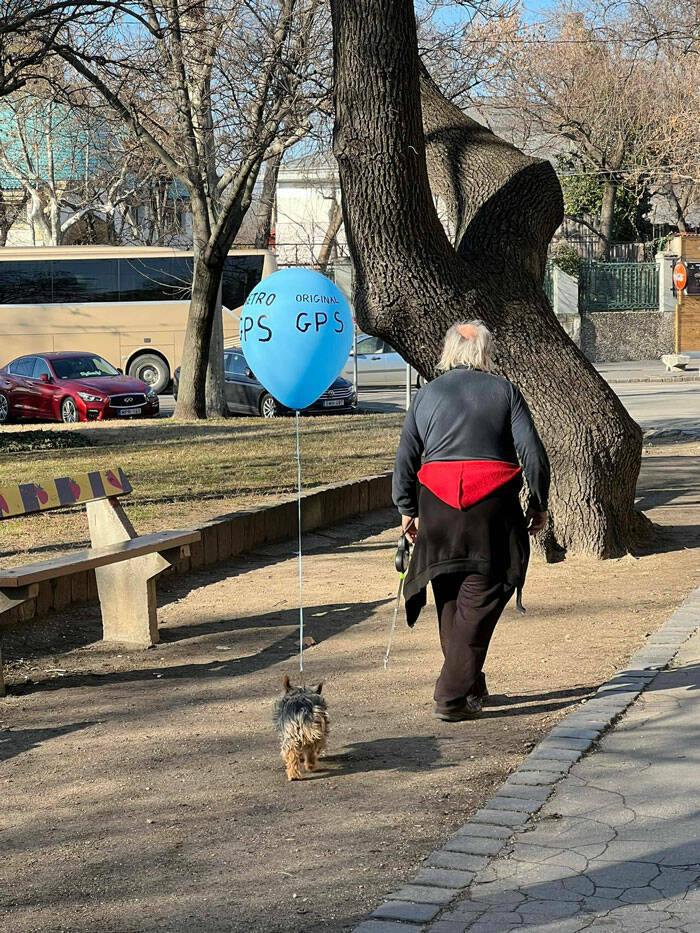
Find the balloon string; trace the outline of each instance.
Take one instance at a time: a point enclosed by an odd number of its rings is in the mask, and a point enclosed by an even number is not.
[[[302,578],[302,531],[301,508],[301,467],[300,446],[299,423],[299,412],[297,409],[296,414],[296,449],[297,471],[298,541],[298,576],[299,598],[299,670],[303,673],[303,650],[304,628]]]

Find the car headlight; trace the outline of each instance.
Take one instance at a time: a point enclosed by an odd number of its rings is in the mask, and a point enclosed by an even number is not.
[[[158,394],[151,388],[147,393],[146,397],[148,401],[152,403],[158,401]]]
[[[105,401],[103,397],[94,395],[88,393],[82,392],[77,392],[78,396],[87,402],[97,402],[102,403]]]

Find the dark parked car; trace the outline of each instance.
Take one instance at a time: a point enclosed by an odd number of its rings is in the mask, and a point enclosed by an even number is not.
[[[123,374],[100,356],[85,352],[56,352],[19,357],[0,370],[0,424],[14,419],[51,420],[73,422],[125,417],[152,417],[159,413],[159,400],[157,394],[141,380]]]
[[[225,381],[225,397],[229,410],[234,413],[256,415],[271,418],[286,414],[290,411],[273,397],[255,377],[249,368],[241,350],[226,350],[224,354]],[[330,387],[310,406],[303,410],[308,413],[340,413],[352,411],[356,408],[357,398],[351,383],[339,376]],[[180,371],[179,366],[174,375],[173,386],[173,394],[177,400]]]

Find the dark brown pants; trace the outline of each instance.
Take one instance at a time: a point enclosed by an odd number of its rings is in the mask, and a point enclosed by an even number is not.
[[[432,581],[439,622],[440,637],[444,663],[435,687],[434,699],[439,708],[447,711],[459,708],[467,695],[475,693],[475,685],[481,673],[492,634],[505,606],[515,590],[502,583],[491,582],[483,574],[441,574]]]

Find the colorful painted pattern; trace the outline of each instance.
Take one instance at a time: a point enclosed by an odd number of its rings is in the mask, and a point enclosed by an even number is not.
[[[25,514],[53,509],[103,498],[110,498],[130,493],[133,489],[121,468],[110,469],[43,481],[39,483],[24,483],[0,488],[0,520]]]

